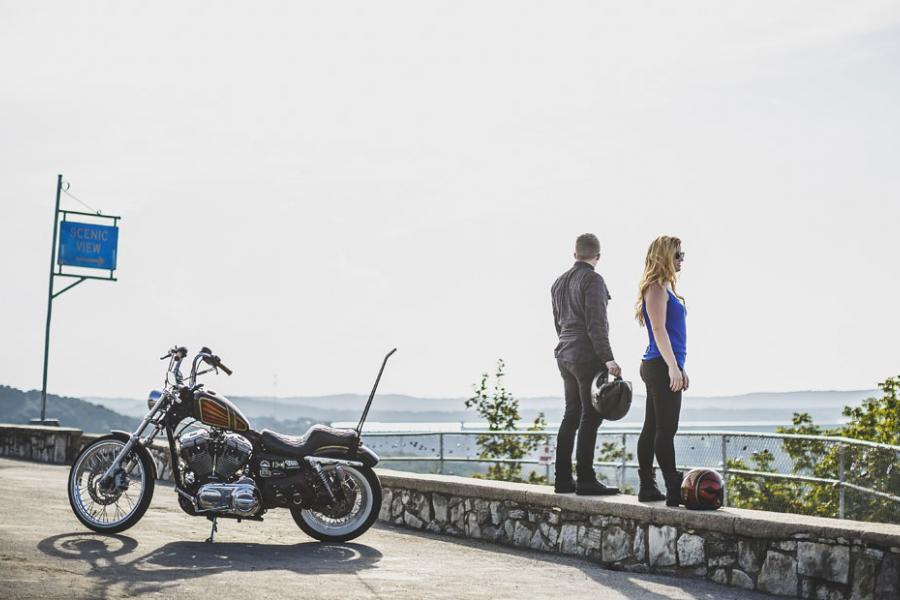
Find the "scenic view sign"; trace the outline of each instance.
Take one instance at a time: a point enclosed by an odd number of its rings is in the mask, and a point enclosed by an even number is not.
[[[63,265],[110,270],[116,270],[118,227],[92,224],[64,220],[61,224],[58,263]]]

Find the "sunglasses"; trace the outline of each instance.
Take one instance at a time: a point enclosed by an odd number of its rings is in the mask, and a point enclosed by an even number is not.
[[[681,251],[679,251],[675,253],[674,258],[677,260],[683,260],[685,257],[685,252]]]

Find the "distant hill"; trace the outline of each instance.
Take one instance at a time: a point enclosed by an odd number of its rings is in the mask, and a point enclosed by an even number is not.
[[[48,394],[46,416],[58,419],[62,426],[81,429],[86,432],[107,432],[112,429],[132,431],[137,425],[140,419],[119,414],[108,408],[76,398]],[[39,390],[24,391],[8,386],[0,385],[0,422],[18,424],[28,424],[31,419],[39,418],[41,410],[41,394]]]
[[[840,422],[843,406],[858,406],[864,398],[879,394],[878,390],[855,390],[851,391],[818,391],[766,392],[729,396],[702,397],[685,396],[682,407],[681,421],[686,422],[776,422],[789,425],[793,412],[809,412],[819,424],[832,424]],[[277,398],[267,397],[232,397],[249,416],[275,415],[282,418],[300,415],[331,421],[357,421],[365,404],[366,396],[354,394],[343,394],[330,396]],[[474,421],[478,419],[473,410],[464,410],[464,398],[445,398],[437,399],[385,394],[376,396],[369,415],[370,421],[391,422],[427,422]],[[565,402],[559,397],[519,397],[522,419],[531,420],[543,411],[549,422],[560,422]],[[644,394],[636,393],[627,420],[631,422],[642,421],[646,400]],[[636,382],[635,391],[641,390],[643,384]]]
[[[273,430],[279,433],[293,435],[303,435],[312,425],[320,423],[328,425],[331,422],[317,420],[306,418],[288,419],[284,420],[270,417],[247,417],[250,418],[252,428],[257,431],[261,431],[267,429]]]
[[[828,425],[842,422],[841,412],[844,406],[858,406],[863,399],[879,394],[878,390],[856,390],[852,391],[808,391],[761,393],[715,397],[685,397],[682,406],[681,423],[708,423],[711,428],[717,423],[771,423],[789,425],[793,412],[809,412],[818,424]],[[357,422],[368,397],[357,394],[340,394],[327,396],[271,397],[230,397],[249,418],[254,429],[268,428],[287,434],[303,434],[313,423]],[[90,432],[104,432],[114,429],[133,430],[147,409],[145,399],[88,397],[83,399],[48,395],[47,417],[59,419],[62,426],[74,427]],[[464,410],[464,398],[422,398],[394,394],[376,395],[369,416],[369,421],[392,423],[442,423],[478,420],[473,410]],[[26,392],[0,384],[0,422],[27,424],[32,418],[40,417],[40,393],[37,389]],[[563,401],[558,397],[519,397],[522,418],[529,422],[542,410],[550,423],[558,423],[562,419]],[[631,410],[619,426],[639,426],[643,418],[645,397],[636,393]]]
[[[842,407],[859,405],[864,398],[879,394],[878,390],[855,390],[851,391],[808,391],[757,393],[732,396],[701,397],[685,396],[682,407],[681,422],[773,422],[789,425],[793,412],[809,412],[819,424],[840,423]],[[272,397],[268,396],[229,396],[256,425],[262,416],[283,420],[310,419],[322,422],[353,422],[359,418],[368,397],[357,394],[340,394],[325,396]],[[390,422],[453,422],[477,420],[475,412],[464,408],[464,398],[424,398],[394,394],[376,395],[369,416],[369,421]],[[540,412],[544,412],[549,422],[561,421],[564,403],[560,397],[519,397],[522,417],[530,421]],[[145,408],[144,400],[87,398],[91,401],[130,415],[142,415]],[[643,420],[645,396],[636,393],[631,411],[625,420],[633,423]],[[637,381],[636,392],[642,388]]]
[[[143,415],[147,412],[146,402],[130,399],[113,399],[112,405],[128,407],[133,415],[123,415],[100,404],[73,397],[64,397],[48,394],[46,417],[58,419],[61,426],[77,428],[89,433],[101,433],[116,429],[130,431],[134,430]],[[39,390],[24,391],[8,386],[0,385],[0,423],[29,424],[31,419],[40,418],[41,394]],[[323,421],[300,417],[277,419],[266,416],[251,417],[251,425],[258,430],[268,428],[282,433],[296,435],[302,434],[312,425]]]

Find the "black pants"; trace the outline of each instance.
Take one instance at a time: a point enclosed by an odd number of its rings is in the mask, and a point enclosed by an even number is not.
[[[576,472],[578,481],[590,481],[595,479],[593,463],[598,428],[602,421],[599,415],[592,406],[591,399],[593,381],[605,367],[600,361],[574,363],[558,359],[557,363],[564,382],[565,396],[565,411],[559,430],[557,439],[555,475],[557,481],[567,481],[572,479],[572,455],[577,430]]]
[[[667,365],[662,357],[643,361],[639,372],[646,385],[647,393],[645,421],[638,442],[637,450],[640,469],[651,469],[654,453],[660,468],[664,473],[676,470],[674,438],[678,428],[682,396],[681,392],[671,392]]]

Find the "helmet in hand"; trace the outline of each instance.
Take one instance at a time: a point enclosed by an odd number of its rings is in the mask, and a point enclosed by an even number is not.
[[[618,377],[612,382],[607,381],[607,376],[604,372],[597,380],[598,388],[592,396],[592,403],[595,409],[604,420],[616,421],[622,419],[629,411],[632,401],[632,387],[631,382],[625,381]]]

